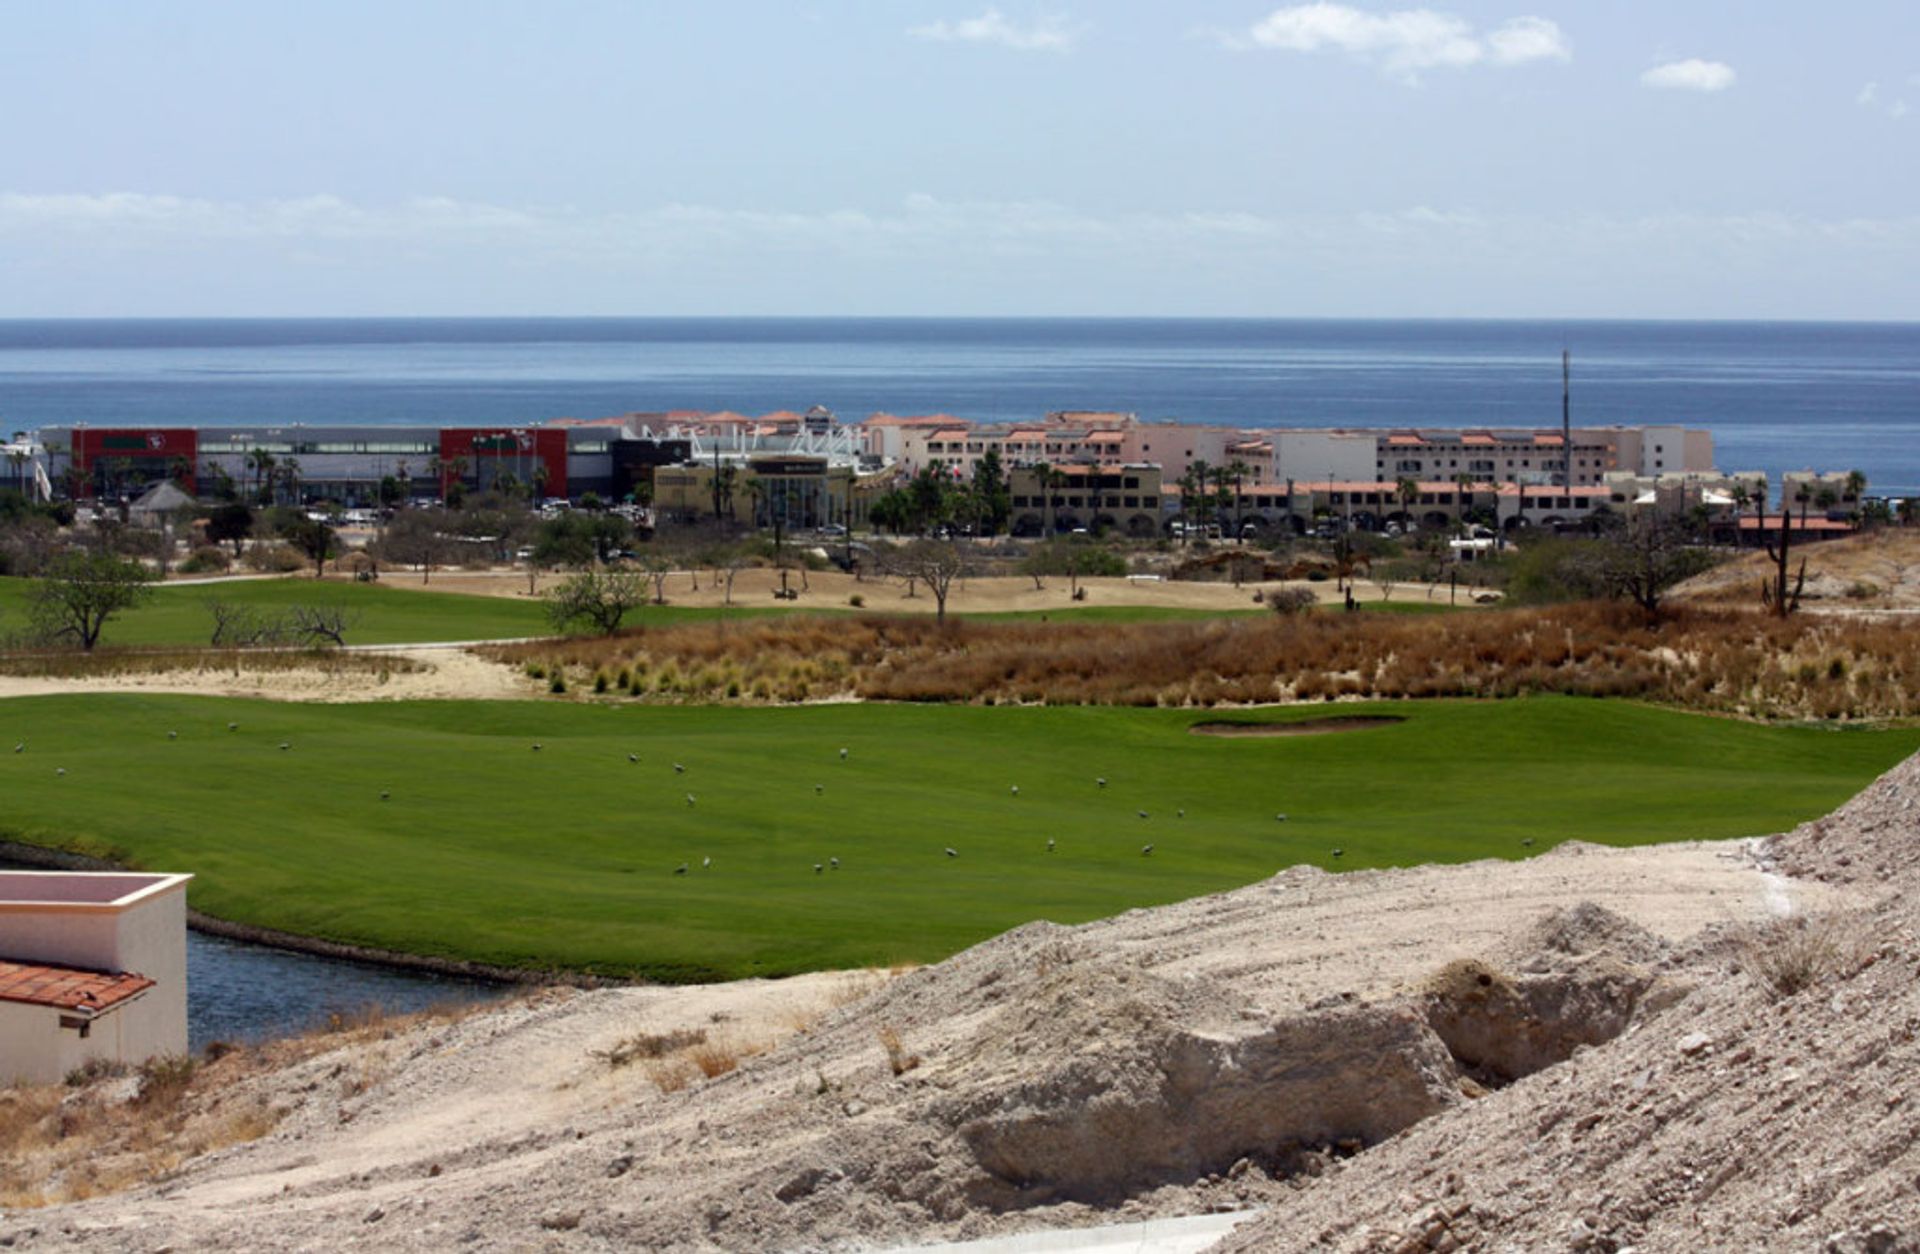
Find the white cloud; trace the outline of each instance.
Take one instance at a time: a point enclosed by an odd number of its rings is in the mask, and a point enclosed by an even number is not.
[[[1902,99],[1894,102],[1888,109],[1888,115],[1894,119],[1901,119],[1908,115],[1910,108],[1906,100]]]
[[[1646,86],[1658,89],[1683,90],[1707,93],[1723,91],[1734,84],[1737,76],[1733,68],[1725,63],[1693,58],[1658,65],[1642,73],[1640,81]]]
[[[1867,106],[1872,104],[1876,96],[1878,89],[1878,81],[1869,81],[1860,88],[1855,97],[1856,105]]]
[[[1490,58],[1495,65],[1517,65],[1539,60],[1569,60],[1571,55],[1570,45],[1557,24],[1547,19],[1529,16],[1513,18],[1487,35]]]
[[[990,8],[978,17],[951,21],[943,19],[912,29],[909,33],[918,38],[939,42],[963,42],[996,44],[1019,51],[1068,51],[1077,35],[1059,16],[1043,16],[1023,26],[1008,19],[996,9]]]
[[[1463,18],[1426,9],[1400,10],[1377,14],[1324,0],[1275,10],[1230,44],[1305,53],[1338,51],[1378,65],[1393,75],[1410,78],[1420,70],[1435,68],[1463,68],[1479,64],[1514,66],[1542,60],[1566,60],[1571,56],[1568,40],[1555,22],[1535,16],[1518,16],[1482,35]]]

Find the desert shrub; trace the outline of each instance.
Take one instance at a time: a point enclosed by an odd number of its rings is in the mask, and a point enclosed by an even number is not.
[[[862,594],[854,593],[848,599],[848,604],[854,608],[863,608],[865,604],[865,599]]]
[[[1838,926],[1832,921],[1792,918],[1758,930],[1746,940],[1741,957],[1741,966],[1776,997],[1787,997],[1808,989],[1839,973],[1846,964],[1848,946]]]
[[[212,573],[224,572],[230,568],[231,559],[225,550],[216,546],[201,546],[193,551],[177,568],[180,573],[187,574]]]
[[[1269,609],[1282,616],[1290,616],[1310,610],[1317,602],[1317,597],[1310,589],[1299,587],[1282,587],[1266,593],[1265,602]]]
[[[284,544],[255,544],[247,549],[244,560],[250,568],[265,573],[291,573],[304,570],[308,563],[304,555],[290,545]]]
[[[568,690],[564,674],[561,670],[555,669],[552,673],[549,688],[550,693],[557,694],[564,694]]]

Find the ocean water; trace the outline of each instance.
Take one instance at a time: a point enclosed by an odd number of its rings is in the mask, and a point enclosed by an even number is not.
[[[1876,493],[1920,494],[1920,324],[1054,319],[485,319],[0,321],[0,429],[62,424],[504,423],[670,409],[731,409],[749,414],[823,404],[843,416],[943,412],[984,420],[1030,419],[1054,409],[1118,409],[1149,417],[1251,425],[1557,426],[1560,416],[1560,350],[1572,351],[1575,424],[1678,423],[1712,429],[1723,470],[1863,469]]]

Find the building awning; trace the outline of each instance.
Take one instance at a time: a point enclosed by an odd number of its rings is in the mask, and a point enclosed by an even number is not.
[[[155,985],[151,979],[132,973],[113,974],[52,965],[23,963],[0,960],[0,1001],[39,1005],[83,1013],[99,1013],[139,995]]]

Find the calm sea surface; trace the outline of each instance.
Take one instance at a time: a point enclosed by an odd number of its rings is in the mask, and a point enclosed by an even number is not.
[[[1120,409],[1144,416],[1247,425],[1558,425],[1561,348],[1573,351],[1575,423],[1683,423],[1712,429],[1722,469],[1862,468],[1878,493],[1920,494],[1920,324],[1008,319],[520,319],[0,321],[0,429],[71,423],[503,423],[669,409],[729,409],[751,413],[824,404],[841,415],[946,412],[978,419],[1032,418],[1054,409]]]

